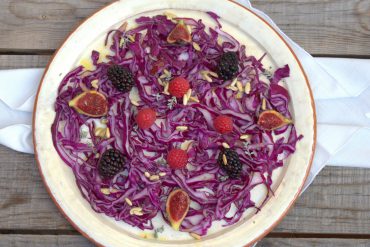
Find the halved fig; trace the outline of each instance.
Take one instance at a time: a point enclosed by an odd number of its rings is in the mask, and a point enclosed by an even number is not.
[[[176,230],[179,230],[181,224],[185,217],[188,212],[190,203],[190,199],[187,193],[181,189],[177,189],[177,190],[172,191],[169,196],[166,203],[166,210],[168,217],[172,227]]]
[[[274,130],[280,128],[284,126],[292,123],[292,120],[289,119],[284,117],[282,114],[274,110],[269,110],[261,113],[258,120],[258,124],[262,129],[269,130]]]
[[[78,113],[88,116],[93,117],[101,117],[106,115],[108,111],[108,103],[106,97],[102,94],[96,91],[87,91],[77,96],[69,102],[69,106],[74,108]]]
[[[191,35],[189,31],[187,26],[185,25],[183,21],[180,21],[171,32],[167,38],[167,42],[172,44],[177,42],[181,42],[190,43],[191,41]]]

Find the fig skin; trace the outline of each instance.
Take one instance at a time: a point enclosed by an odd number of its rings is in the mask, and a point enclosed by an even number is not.
[[[166,204],[166,212],[172,228],[178,231],[182,223],[188,212],[190,204],[190,199],[187,193],[181,189],[177,189],[177,190],[172,191],[168,197]],[[185,204],[179,205],[175,205],[177,206],[177,209],[180,205],[182,207],[180,217],[178,216],[180,215],[172,215],[173,211],[171,210],[171,206],[175,206],[171,203],[175,203],[177,202],[170,201],[174,199],[180,199],[183,204],[185,200]],[[175,196],[178,196],[178,193],[181,193],[181,198]]]
[[[274,110],[269,110],[261,113],[258,120],[258,124],[262,129],[271,131],[282,127],[292,123],[292,120],[284,117],[282,114]]]
[[[91,90],[93,91],[87,91],[80,94],[73,99],[69,102],[69,106],[75,109],[78,113],[91,117],[98,118],[96,117],[101,117],[107,115],[108,109],[108,103],[106,97],[102,94],[96,91]],[[85,97],[95,97],[95,100],[100,100],[100,104],[102,105],[96,110],[99,111],[94,113],[92,112],[87,112],[82,109],[79,105]],[[95,106],[91,106],[89,107],[93,107]]]
[[[190,32],[189,31],[187,27],[184,23],[183,21],[180,21],[167,37],[167,42],[171,44],[178,43],[189,43],[192,41]]]

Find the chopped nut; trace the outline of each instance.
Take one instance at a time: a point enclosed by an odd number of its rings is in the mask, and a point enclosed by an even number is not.
[[[245,86],[245,91],[243,91],[247,94],[249,94],[251,90],[251,83],[249,82],[247,82]]]
[[[99,80],[95,79],[97,80],[93,80],[91,83],[92,87],[96,89],[98,89],[98,86]]]
[[[167,18],[168,20],[172,20],[177,17],[176,15],[170,12],[166,11],[165,10],[164,14]]]
[[[177,125],[176,130],[181,132],[184,131],[188,130],[188,127],[186,126],[178,126]]]
[[[217,39],[217,43],[221,46],[223,42],[221,37],[218,37]]]
[[[95,155],[95,158],[99,158],[100,156],[99,152],[98,154],[97,152]]]
[[[201,48],[198,43],[194,42],[193,43],[193,48],[197,51],[201,51]]]
[[[125,202],[130,206],[132,206],[133,205],[131,200],[129,198],[125,198]]]
[[[125,45],[126,40],[123,38],[121,38],[119,43],[119,47],[123,47],[124,43]]]
[[[209,71],[201,71],[202,78],[208,82],[213,82],[212,78],[209,76]]]
[[[238,80],[236,79],[238,78],[235,78],[230,85],[231,87],[235,87]]]
[[[191,96],[189,100],[191,100],[191,101],[199,103],[200,102],[198,98],[196,97]]]
[[[161,177],[166,176],[166,173],[164,172],[160,172],[158,175]]]
[[[190,99],[192,93],[192,89],[189,89],[186,94],[189,99]]]
[[[162,86],[164,86],[164,84],[162,80],[161,81],[161,77],[159,78],[158,79],[158,83]]]
[[[239,81],[236,82],[237,89],[238,87],[239,92],[244,92],[244,89],[242,83]]]
[[[95,136],[103,138],[106,136],[106,128],[102,128],[98,127],[99,128],[95,128],[94,132]]]
[[[138,211],[134,211],[133,214],[137,216],[142,216],[143,214],[143,213]]]
[[[251,136],[246,134],[245,135],[241,135],[240,138],[242,140],[246,140],[250,138]]]
[[[211,75],[213,77],[218,78],[218,74],[212,71],[209,71],[209,75]]]
[[[119,31],[124,32],[126,31],[128,25],[127,21],[125,22],[119,27]]]
[[[230,149],[230,147],[227,143],[223,142],[225,143],[222,143],[222,146],[227,149]]]
[[[195,233],[191,233],[193,232],[189,233],[193,238],[197,240],[201,240],[201,236]]]
[[[111,136],[110,129],[108,128],[106,128],[105,135],[105,137],[109,139]]]
[[[108,195],[111,193],[109,188],[101,188],[100,190],[103,194]]]
[[[234,86],[229,86],[225,88],[232,90],[233,91],[238,91],[238,88]]]
[[[168,92],[169,86],[169,85],[170,84],[166,83],[165,82],[164,89],[163,93],[167,95],[169,95],[169,90]]]
[[[226,155],[224,153],[223,156],[222,155],[224,165],[227,165],[228,164]]]
[[[160,179],[161,178],[157,175],[153,175],[149,177],[149,180],[152,181],[156,181]]]
[[[142,208],[140,207],[135,207],[131,209],[130,210],[130,215],[139,215],[136,213],[142,213]]]
[[[145,177],[149,178],[151,176],[149,172],[146,172],[144,173]]]
[[[135,106],[139,106],[139,103],[136,101],[132,99],[131,100],[131,104]]]
[[[131,42],[135,42],[135,37],[131,35],[126,36],[128,37],[128,38]]]
[[[262,100],[262,108],[261,106],[262,110],[266,110],[266,100],[264,97]]]
[[[186,93],[183,97],[183,105],[187,106],[186,105],[188,104],[189,98]]]
[[[141,212],[142,210],[142,208],[140,207],[135,207],[130,210],[137,211]]]
[[[170,77],[171,76],[171,72],[166,69],[163,70],[165,71],[163,71],[166,76],[166,77]]]

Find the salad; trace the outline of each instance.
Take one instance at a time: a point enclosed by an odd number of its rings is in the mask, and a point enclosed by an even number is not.
[[[264,56],[256,58],[232,36],[223,30],[219,18],[215,13],[209,12],[215,23],[213,27],[206,27],[201,20],[175,16],[169,13],[152,17],[143,16],[137,19],[134,27],[130,28],[126,22],[107,34],[105,44],[112,54],[107,55],[97,51],[91,53],[92,68],[78,66],[65,76],[59,87],[55,106],[56,116],[51,129],[55,148],[62,159],[73,170],[78,188],[94,210],[143,230],[154,230],[153,219],[159,215],[176,230],[189,233],[197,239],[206,234],[215,221],[222,221],[224,227],[237,223],[249,207],[259,209],[251,198],[251,190],[258,185],[264,185],[268,191],[265,200],[274,193],[271,188],[273,170],[283,166],[286,159],[295,152],[296,143],[303,137],[297,134],[289,107],[290,98],[287,90],[281,85],[281,81],[289,76],[289,65],[272,72],[263,65]]]

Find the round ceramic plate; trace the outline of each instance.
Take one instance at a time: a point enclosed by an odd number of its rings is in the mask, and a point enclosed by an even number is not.
[[[47,68],[40,86],[35,106],[34,117],[34,137],[35,151],[40,171],[47,189],[55,203],[69,221],[86,237],[98,245],[107,246],[128,246],[137,247],[150,245],[155,246],[242,246],[251,244],[264,236],[282,219],[299,195],[311,165],[315,145],[316,129],[314,104],[308,81],[300,63],[290,47],[272,27],[250,10],[228,0],[155,0],[123,0],[112,3],[89,18],[71,34],[57,52]],[[61,81],[68,72],[81,63],[90,52],[103,44],[103,39],[108,31],[119,26],[125,21],[131,22],[139,16],[150,16],[163,13],[169,11],[179,16],[186,16],[203,20],[206,25],[215,26],[214,22],[204,12],[211,11],[217,13],[221,18],[223,29],[231,34],[247,47],[247,53],[258,57],[268,53],[263,63],[274,68],[282,67],[286,64],[290,65],[291,75],[286,81],[286,85],[291,97],[291,108],[298,134],[305,136],[297,145],[297,150],[285,163],[284,168],[275,171],[273,189],[275,193],[267,202],[259,213],[249,212],[235,225],[228,227],[214,227],[210,230],[208,235],[200,240],[195,240],[186,236],[170,232],[161,239],[144,239],[141,231],[122,222],[117,222],[105,215],[96,213],[82,196],[75,182],[74,176],[71,170],[59,157],[52,143],[51,126],[55,116],[54,105],[57,94],[57,89]],[[260,188],[252,192],[254,200],[258,203],[267,193]]]

